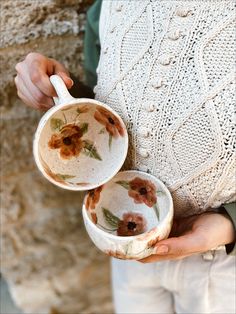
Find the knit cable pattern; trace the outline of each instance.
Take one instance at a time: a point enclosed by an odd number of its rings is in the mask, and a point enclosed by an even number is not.
[[[94,90],[98,99],[108,104],[121,115],[128,129],[130,141],[128,157],[124,168],[142,170],[151,173],[163,181],[169,188],[174,199],[176,215],[186,215],[202,212],[236,200],[235,185],[235,80],[234,71],[235,49],[235,2],[230,0],[209,0],[201,1],[189,0],[181,1],[169,0],[115,1],[103,1],[100,21],[101,57],[97,70],[98,76],[98,83]]]

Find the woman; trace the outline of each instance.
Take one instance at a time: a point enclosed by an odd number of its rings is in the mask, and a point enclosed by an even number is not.
[[[168,186],[174,199],[175,221],[170,238],[156,244],[156,253],[140,262],[112,259],[112,269],[115,307],[117,313],[235,313],[235,257],[227,254],[232,248],[232,244],[235,240],[235,229],[231,219],[235,206],[225,204],[235,202],[234,162],[235,158],[234,126],[232,122],[235,89],[233,72],[234,62],[234,1],[209,0],[205,1],[104,1],[102,5],[99,28],[101,47],[100,59],[97,69],[98,80],[94,90],[97,99],[107,103],[121,115],[128,128],[130,140],[130,147],[126,167],[149,172],[159,178]],[[60,74],[69,89],[73,84],[66,69],[56,61],[32,52],[25,60],[17,65],[16,84],[19,96],[24,102],[32,107],[46,109],[51,106],[54,92],[49,80],[48,76],[54,73]],[[98,1],[90,12],[89,18],[98,16],[99,4]],[[94,21],[87,28],[93,30]]]

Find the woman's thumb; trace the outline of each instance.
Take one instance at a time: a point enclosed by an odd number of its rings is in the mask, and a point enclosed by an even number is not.
[[[67,88],[69,89],[73,86],[74,82],[73,81],[70,77],[70,75],[68,71],[64,66],[65,65],[63,65],[55,60],[53,60],[54,62],[54,74],[56,74],[60,76],[63,80]]]
[[[56,73],[56,74],[60,76],[63,80],[68,89],[70,89],[73,85],[74,84],[73,80],[69,77],[70,76],[66,74],[68,73],[62,72],[61,71]]]

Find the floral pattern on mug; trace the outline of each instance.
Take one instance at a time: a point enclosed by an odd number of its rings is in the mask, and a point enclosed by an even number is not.
[[[97,224],[98,221],[96,212],[94,211],[96,210],[91,210],[90,212],[91,218],[94,224]]]
[[[124,136],[125,134],[124,130],[119,119],[116,116],[106,109],[99,106],[97,106],[94,114],[94,118],[101,124],[104,125],[106,130],[109,134],[109,147],[111,147],[113,137],[116,138],[120,135],[120,136]],[[101,135],[103,132],[103,130],[101,130],[100,133]]]
[[[83,123],[82,125],[70,124],[62,125],[62,120],[58,119],[51,119],[51,126],[53,125],[54,130],[58,129],[60,133],[54,133],[48,143],[49,149],[59,149],[60,156],[64,159],[70,159],[73,157],[78,157],[81,152],[88,157],[93,158],[98,160],[102,160],[93,142],[86,140],[82,140],[83,135],[88,131],[88,123]]]
[[[97,188],[89,191],[87,195],[85,206],[87,210],[91,209],[95,209],[97,203],[99,202],[100,196],[103,186],[100,186]]]
[[[54,149],[59,149],[60,151],[60,156],[64,159],[70,159],[71,157],[78,156],[82,150],[84,146],[83,142],[81,139],[83,135],[83,133],[82,129],[78,126],[74,124],[67,124],[61,128],[60,133],[53,134],[50,139],[48,143],[49,148]]]
[[[65,185],[69,185],[68,184],[66,181],[66,180],[71,179],[76,177],[73,175],[64,174],[56,173],[52,172],[48,165],[46,163],[40,155],[40,159],[44,169],[45,173],[54,180],[59,183],[61,183]]]
[[[76,110],[77,114],[87,113],[89,110],[89,106],[87,105],[81,105],[83,106],[79,106]]]

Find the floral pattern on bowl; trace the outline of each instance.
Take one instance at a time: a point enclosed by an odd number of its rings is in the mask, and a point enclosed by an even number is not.
[[[96,246],[109,255],[124,259],[137,259],[142,258],[151,254],[154,245],[160,240],[167,237],[170,231],[173,214],[173,205],[171,196],[167,188],[156,178],[146,173],[135,171],[125,171],[119,173],[100,188],[88,192],[85,198],[83,208],[83,215],[87,231]]]
[[[36,155],[38,155],[38,166],[45,176],[52,182],[62,187],[72,190],[81,190],[90,189],[96,186],[100,186],[119,171],[125,159],[127,153],[128,143],[127,131],[123,122],[116,114],[102,106],[98,102],[93,100],[81,99],[79,103],[65,105],[60,109],[52,108],[55,112],[51,113],[48,119],[42,120],[38,131],[40,134]]]

